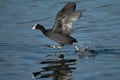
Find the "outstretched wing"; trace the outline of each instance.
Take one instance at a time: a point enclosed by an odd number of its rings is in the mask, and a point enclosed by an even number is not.
[[[70,2],[66,4],[62,9],[62,10],[59,11],[56,17],[55,22],[53,27],[53,31],[60,32],[66,35],[69,35],[71,33],[72,27],[72,22],[78,20],[81,15],[81,12],[79,11],[75,11],[76,5],[76,3],[72,2]]]

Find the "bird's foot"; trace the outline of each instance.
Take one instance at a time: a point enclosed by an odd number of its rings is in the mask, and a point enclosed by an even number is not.
[[[74,42],[73,47],[79,52],[84,52],[86,50],[79,48]]]
[[[48,47],[53,48],[63,48],[63,46],[61,45],[48,45]]]

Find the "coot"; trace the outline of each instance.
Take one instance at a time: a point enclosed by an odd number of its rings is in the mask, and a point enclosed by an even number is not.
[[[39,24],[35,24],[33,28],[31,29],[37,29],[42,31],[44,35],[60,44],[61,45],[56,45],[54,46],[50,45],[49,47],[56,48],[61,48],[66,44],[73,44],[73,45],[79,52],[79,48],[76,46],[75,42],[76,44],[77,40],[71,36],[70,35],[70,34],[72,30],[72,22],[78,20],[82,15],[82,14],[79,10],[75,10],[76,8],[76,3],[74,2],[68,2],[57,14],[54,24],[52,29],[45,29],[43,25]]]

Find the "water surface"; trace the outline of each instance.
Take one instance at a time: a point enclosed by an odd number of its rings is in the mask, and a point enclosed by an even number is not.
[[[81,10],[83,13],[82,17],[77,21],[73,23],[73,31],[71,35],[77,39],[78,41],[77,45],[78,44],[81,48],[86,48],[93,49],[97,52],[95,54],[86,52],[83,53],[83,55],[78,55],[78,54],[72,46],[66,46],[62,49],[52,49],[45,46],[46,45],[51,44],[56,45],[54,44],[58,44],[53,41],[47,38],[40,32],[36,30],[31,30],[31,29],[35,23],[39,23],[43,25],[47,28],[51,28],[54,22],[55,17],[57,13],[69,0],[58,0],[54,1],[54,0],[50,1],[46,0],[11,0],[5,1],[7,0],[1,0],[0,3],[0,80],[6,80],[10,79],[19,80],[32,80],[32,72],[37,72],[46,70],[45,66],[46,67],[49,67],[50,65],[46,63],[47,64],[40,64],[50,59],[50,61],[52,60],[59,61],[57,57],[61,54],[64,54],[64,60],[71,60],[75,59],[76,60],[75,64],[70,63],[68,66],[68,64],[64,64],[68,70],[66,74],[68,75],[59,75],[61,79],[59,80],[70,80],[68,79],[75,80],[120,80],[120,75],[119,77],[120,71],[120,9],[119,4],[120,6],[120,1],[118,0],[73,0],[75,1],[77,5],[77,9]],[[54,72],[51,69],[49,73],[49,71],[45,71],[45,72],[38,75],[40,80],[57,80],[53,74],[52,77],[39,77],[42,76],[41,74],[47,74],[45,73],[51,74]],[[68,68],[72,67],[75,69],[70,69]],[[56,65],[55,63],[54,66]],[[53,68],[56,69],[58,68]]]

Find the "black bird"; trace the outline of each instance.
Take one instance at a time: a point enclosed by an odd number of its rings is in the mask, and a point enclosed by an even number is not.
[[[54,24],[52,29],[45,29],[43,25],[39,24],[35,24],[33,28],[31,29],[37,29],[42,31],[44,35],[60,44],[61,45],[57,45],[53,46],[51,45],[48,47],[57,48],[61,48],[66,44],[72,44],[79,52],[79,48],[75,45],[75,41],[76,42],[78,41],[74,38],[70,36],[71,30],[72,32],[72,22],[78,20],[82,15],[82,14],[79,10],[75,10],[76,8],[76,3],[74,2],[68,2],[57,14]]]

